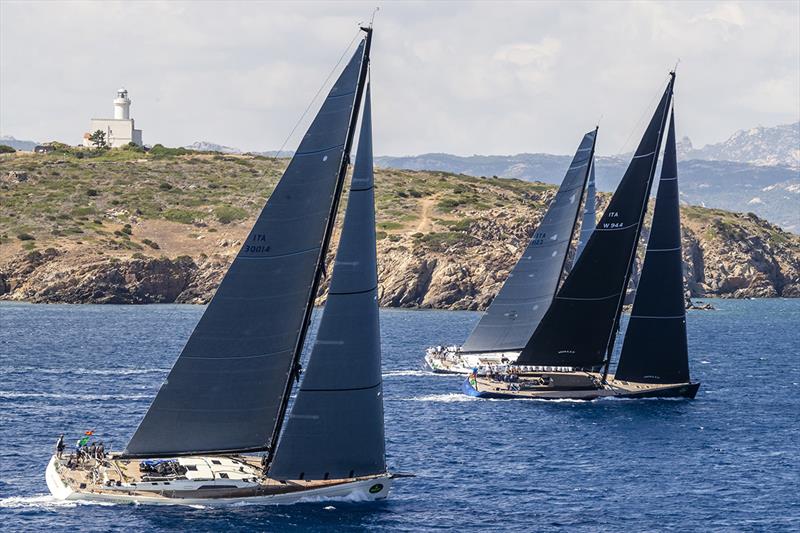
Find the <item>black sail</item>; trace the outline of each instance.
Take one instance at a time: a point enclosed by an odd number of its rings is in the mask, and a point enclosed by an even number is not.
[[[591,165],[590,172],[588,180],[581,227],[579,234],[579,238],[573,263],[576,263],[583,251],[596,226],[596,192],[595,169],[595,162],[593,158]]]
[[[518,351],[523,348],[540,321],[551,302],[557,289],[578,217],[582,196],[594,151],[597,130],[593,130],[584,136],[556,195],[526,249],[512,270],[503,286],[462,347],[464,352],[489,352]]]
[[[661,99],[628,168],[601,219],[588,241],[579,260],[565,280],[549,309],[518,358],[517,365],[569,366],[581,368],[597,368],[605,362],[608,347],[613,345],[613,339],[631,269],[652,183],[662,136],[671,100],[673,81],[672,77]]]
[[[626,330],[615,378],[626,381],[666,383],[684,383],[689,381],[689,374],[680,225],[679,195],[675,138],[674,115],[673,111],[667,138],[650,234],[630,319]]]
[[[369,93],[367,89],[359,143],[347,206],[327,300],[317,335],[301,385],[279,441],[269,473],[272,479],[314,479],[345,478],[386,472],[381,367],[381,353],[377,288],[376,244],[371,131],[371,115]]]
[[[125,456],[139,457],[264,450],[269,447],[274,430],[280,423],[287,389],[306,324],[310,304],[340,188],[347,146],[350,141],[358,96],[366,43],[362,42],[330,91],[293,157],[152,404],[124,451]]]

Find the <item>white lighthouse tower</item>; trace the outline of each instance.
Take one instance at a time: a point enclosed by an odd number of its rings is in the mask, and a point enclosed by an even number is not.
[[[116,97],[113,102],[114,106],[114,118],[99,119],[95,118],[91,119],[90,131],[84,134],[83,142],[84,146],[92,146],[89,136],[93,133],[99,130],[105,133],[106,144],[111,147],[122,147],[132,142],[138,146],[142,146],[142,130],[135,129],[134,119],[130,118],[130,112],[131,100],[128,95],[128,91],[124,88],[117,89]]]
[[[114,101],[114,119],[121,120],[126,120],[130,119],[130,107],[131,101],[128,97],[128,91],[124,88],[120,88],[117,92],[117,96]]]

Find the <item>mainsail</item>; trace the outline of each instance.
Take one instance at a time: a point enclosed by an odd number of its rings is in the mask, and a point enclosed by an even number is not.
[[[517,360],[520,365],[568,366],[582,368],[593,368],[601,366],[607,358],[606,352],[613,344],[617,321],[621,312],[624,293],[627,286],[651,187],[662,136],[670,106],[674,78],[673,74],[628,168],[601,219],[588,241],[580,259],[562,285],[552,304]]]
[[[505,283],[462,347],[463,352],[496,352],[520,350],[526,344],[551,302],[558,286],[577,220],[582,196],[594,151],[597,129],[584,135],[558,191],[524,253],[510,273]]]
[[[577,262],[585,247],[585,246],[596,226],[596,192],[595,169],[595,161],[593,157],[591,164],[589,177],[587,185],[586,196],[578,244],[577,245],[573,264]]]
[[[263,450],[269,448],[280,423],[304,336],[342,185],[365,75],[369,33],[336,81],[241,248],[151,406],[123,453],[129,457],[149,457]]]
[[[679,199],[674,119],[673,109],[667,138],[650,234],[638,287],[629,323],[626,330],[615,379],[627,381],[665,383],[684,383],[689,381],[689,373],[681,242]]]
[[[317,335],[301,385],[287,420],[269,471],[272,479],[315,479],[344,478],[385,473],[385,466],[380,336],[377,294],[376,244],[369,88],[367,90],[358,148],[347,206],[327,300]]]

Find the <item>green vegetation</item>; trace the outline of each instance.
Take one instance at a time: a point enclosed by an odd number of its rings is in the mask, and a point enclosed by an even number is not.
[[[6,145],[0,144],[0,154],[11,153],[15,153],[16,151],[13,147]]]
[[[227,224],[247,218],[248,212],[244,209],[232,206],[219,206],[214,209],[214,214],[219,222],[222,224]]]

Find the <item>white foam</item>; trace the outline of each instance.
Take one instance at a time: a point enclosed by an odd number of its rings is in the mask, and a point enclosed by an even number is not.
[[[440,375],[431,371],[419,370],[397,370],[393,371],[389,371],[382,374],[382,377],[385,378],[405,376],[433,376]]]
[[[438,394],[419,396],[403,399],[409,401],[431,402],[450,403],[457,402],[474,401],[479,399],[459,393],[451,393],[449,394]]]
[[[96,505],[105,506],[116,505],[111,502],[101,502],[78,500],[60,500],[51,495],[42,494],[40,495],[25,497],[15,496],[4,498],[0,498],[0,508],[39,508],[43,509],[52,508],[75,507],[79,505]]]

